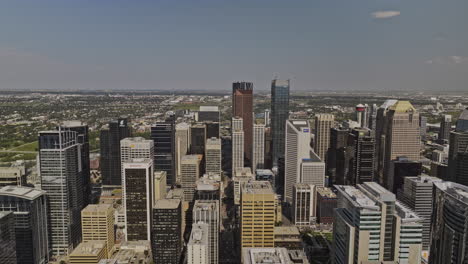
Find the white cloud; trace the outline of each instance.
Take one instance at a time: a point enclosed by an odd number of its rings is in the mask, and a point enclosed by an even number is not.
[[[454,56],[443,56],[435,57],[425,61],[426,64],[430,64],[449,65],[455,65],[468,63],[468,57],[464,56],[458,56],[452,55]]]
[[[401,15],[400,14],[400,11],[394,11],[388,10],[390,11],[380,11],[374,12],[371,14],[373,18],[378,19],[386,19]]]

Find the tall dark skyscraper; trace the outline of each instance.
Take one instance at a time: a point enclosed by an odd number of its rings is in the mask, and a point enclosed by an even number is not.
[[[356,128],[351,131],[349,140],[349,144],[352,149],[353,156],[352,159],[352,167],[350,170],[351,174],[349,178],[351,182],[349,184],[355,185],[356,184],[361,184],[367,182],[374,181],[375,147],[375,140],[373,134],[371,130],[366,128]]]
[[[89,131],[88,126],[80,121],[67,121],[62,124],[62,129],[67,130],[75,131],[77,134],[77,141],[81,146],[80,154],[81,152],[82,172],[81,172],[83,179],[82,178],[83,189],[83,207],[85,207],[89,204],[92,203],[91,198],[90,168],[90,162],[89,153],[90,149],[89,142]]]
[[[70,254],[72,249],[76,247],[81,239],[81,211],[83,208],[83,189],[82,185],[80,145],[78,142],[76,131],[58,129],[58,131],[45,131],[39,132],[39,167],[41,178],[41,189],[47,192],[48,227],[49,243],[52,255],[57,256]]]
[[[467,186],[451,182],[435,182],[434,192],[433,210],[431,228],[431,238],[429,260],[431,264],[465,263],[468,253],[468,248],[464,245],[468,245],[468,188]]]
[[[48,262],[49,256],[47,231],[46,192],[40,190],[27,187],[13,186],[6,186],[0,189],[0,211],[12,211],[14,216],[14,224],[16,241],[17,263],[22,264],[22,263],[41,264]],[[0,251],[2,250],[0,245]]]
[[[193,154],[200,154],[204,155],[205,151],[206,131],[206,125],[202,123],[196,123],[191,126],[190,137],[191,135],[191,142],[190,153]]]
[[[12,212],[0,212],[0,263],[5,264],[17,264],[16,255],[16,247],[14,221],[14,216]]]
[[[422,172],[422,162],[418,161],[411,160],[405,157],[397,157],[396,160],[391,161],[390,165],[387,185],[387,189],[396,194],[398,190],[402,188],[404,183],[404,178],[412,176],[420,176]]]
[[[347,168],[349,164],[345,162],[346,150],[348,144],[349,130],[342,128],[331,128],[330,133],[330,140],[329,157],[327,161],[327,172],[330,178],[331,183],[334,184],[345,185],[345,175],[348,171]]]
[[[158,122],[153,126],[151,128],[151,138],[154,142],[154,167],[155,171],[165,171],[167,174],[167,184],[172,185],[176,183],[176,171],[175,160],[176,156],[175,139],[175,115],[169,115],[164,122]]]
[[[253,82],[234,82],[232,88],[232,117],[239,117],[243,119],[244,143],[244,147],[245,157],[249,160],[251,160],[251,150],[253,139]]]
[[[450,133],[452,125],[452,116],[450,115],[444,115],[442,119],[440,124],[440,128],[438,138],[439,145],[440,144],[448,143],[450,137]]]
[[[100,163],[103,182],[104,185],[122,185],[121,176],[121,165],[120,142],[123,139],[131,136],[131,130],[129,126],[127,118],[120,118],[120,119],[109,122],[108,128],[101,130],[100,137],[100,146],[101,158]]]
[[[162,199],[156,201],[153,209],[152,236],[151,241],[154,263],[178,264],[182,250],[182,243],[183,243],[181,230],[182,230],[182,204],[180,200],[176,199]]]
[[[463,111],[458,120],[455,131],[451,132],[450,135],[449,161],[448,164],[449,176],[450,180],[464,185],[468,185],[468,108]]]
[[[289,116],[289,104],[290,82],[289,80],[280,80],[274,79],[271,84],[271,123],[272,145],[272,156],[273,165],[278,166],[278,158],[284,157],[285,149],[285,131],[286,121]]]

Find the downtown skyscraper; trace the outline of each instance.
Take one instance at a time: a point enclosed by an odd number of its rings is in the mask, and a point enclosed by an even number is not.
[[[121,179],[121,168],[120,141],[123,139],[131,136],[131,131],[128,122],[127,118],[121,118],[110,122],[109,121],[108,128],[101,130],[100,135],[100,152],[101,156],[100,160],[101,172],[104,185],[114,185],[119,186],[122,184]]]
[[[315,117],[315,131],[314,150],[317,154],[323,161],[327,161],[327,155],[330,144],[330,129],[334,126],[335,120],[334,115],[330,114],[317,114]]]
[[[289,104],[290,84],[290,80],[280,80],[274,79],[271,84],[271,123],[272,145],[272,161],[274,166],[278,165],[278,158],[284,158],[285,152],[285,133],[286,121],[289,117]]]
[[[243,122],[244,140],[244,147],[245,157],[249,160],[251,160],[251,150],[253,139],[253,82],[234,82],[232,88],[232,117],[238,117],[242,118]]]
[[[60,127],[58,131],[45,131],[39,132],[39,167],[41,178],[41,189],[47,192],[48,208],[48,229],[50,249],[54,256],[69,254],[73,248],[77,246],[81,239],[81,211],[83,208],[83,195],[81,158],[80,151],[81,147],[78,143],[77,132],[69,130],[62,131]]]
[[[167,184],[172,185],[176,183],[176,176],[177,172],[176,163],[176,149],[175,132],[176,134],[175,116],[170,114],[169,114],[165,120],[157,123],[151,127],[151,138],[154,142],[154,171],[165,171],[167,174]]]
[[[450,133],[450,137],[449,160],[448,164],[449,172],[449,179],[454,182],[459,183],[464,185],[468,185],[468,108],[462,112],[457,122],[456,129]]]

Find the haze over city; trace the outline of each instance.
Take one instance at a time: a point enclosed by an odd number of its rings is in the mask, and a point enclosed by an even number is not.
[[[416,0],[410,1],[358,0],[354,1],[334,0],[216,1],[212,0],[148,1],[107,0],[97,1],[64,1],[52,0],[30,1],[2,0],[0,4],[0,66],[0,90],[35,89],[131,90],[135,89],[162,90],[229,90],[230,83],[239,79],[253,82],[257,90],[267,90],[271,79],[276,75],[284,79],[293,79],[291,90],[367,90],[386,91],[390,90],[463,91],[468,87],[468,35],[466,31],[468,2],[461,0]]]

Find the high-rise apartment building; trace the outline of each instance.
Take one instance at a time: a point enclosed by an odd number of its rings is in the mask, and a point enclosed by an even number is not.
[[[335,125],[335,121],[334,115],[330,114],[319,114],[315,116],[315,131],[314,150],[323,161],[327,161],[327,155],[330,143],[330,129]]]
[[[286,121],[289,117],[289,104],[290,84],[290,80],[281,80],[273,79],[271,85],[271,123],[272,145],[272,157],[273,165],[277,167],[279,158],[284,158],[285,152],[285,135]]]
[[[220,206],[219,201],[215,200],[196,200],[193,209],[193,223],[198,223],[196,224],[204,223],[208,225],[208,236],[209,244],[208,248],[210,256],[210,264],[215,264],[219,263],[219,251],[218,247],[219,243],[220,221]]]
[[[46,192],[44,191],[27,187],[13,186],[0,187],[0,211],[9,212],[11,210],[14,224],[11,226],[15,228],[16,254],[17,263],[25,263],[40,264],[47,263],[49,259],[48,237],[47,228],[47,213]],[[0,245],[0,252],[6,249]],[[5,234],[0,232],[2,237]]]
[[[131,132],[130,127],[126,118],[121,118],[108,123],[108,128],[101,130],[100,135],[100,164],[102,177],[104,185],[115,185],[119,186],[122,184],[121,177],[121,166],[120,141],[123,139],[131,136]]]
[[[210,263],[209,240],[209,228],[208,224],[202,223],[198,223],[193,225],[192,230],[189,241],[187,245],[187,264],[205,264]]]
[[[274,236],[275,214],[275,202],[276,198],[270,183],[263,181],[252,181],[242,185],[241,206],[240,212],[241,222],[241,248],[254,247],[274,247]]]
[[[14,222],[14,216],[12,212],[6,211],[4,212],[0,212],[0,235],[1,233],[0,240],[0,262],[6,264],[17,264],[16,253],[15,227]]]
[[[419,112],[413,107],[409,101],[397,101],[394,105],[390,106],[386,118],[385,148],[384,171],[384,182],[386,184],[389,173],[390,163],[398,157],[404,156],[411,160],[418,161],[420,160],[421,143],[419,121]]]
[[[199,178],[201,174],[200,170],[200,166],[202,155],[186,155],[182,157],[181,164],[181,186],[183,190],[184,194],[184,201],[189,202],[193,201],[195,192],[196,184],[197,179]]]
[[[310,146],[311,135],[308,121],[304,120],[287,120],[286,123],[285,155],[284,199],[290,203],[292,202],[292,191],[294,184],[301,182],[301,167],[303,159],[310,159],[312,150]]]
[[[232,118],[232,126],[231,124],[232,134],[231,136],[232,140],[232,170],[233,172],[237,169],[245,167],[244,166],[245,148],[244,149],[245,143],[244,145],[245,137],[245,133],[243,129],[243,122],[241,118]]]
[[[422,236],[422,244],[423,250],[428,250],[430,245],[431,222],[433,209],[433,195],[434,183],[443,181],[439,179],[425,175],[414,177],[405,177],[403,188],[398,193],[398,198],[418,215],[422,218],[423,223]]]
[[[304,226],[308,226],[315,223],[315,207],[316,203],[315,199],[316,195],[316,188],[314,185],[302,183],[298,183],[293,186],[292,218],[295,225]]]
[[[355,187],[336,185],[338,193],[338,208],[335,215],[336,217],[333,229],[333,253],[334,263],[362,263],[366,261],[391,261],[399,263],[421,263],[422,237],[422,219],[395,199],[394,195],[375,182],[366,182]]]
[[[90,159],[89,152],[90,148],[89,143],[89,132],[88,125],[80,121],[66,121],[61,124],[62,130],[69,130],[77,132],[77,141],[81,147],[80,151],[81,157],[82,170],[81,175],[82,173],[83,197],[83,205],[84,207],[91,203],[91,194],[90,171]]]
[[[114,251],[115,238],[114,225],[114,216],[115,210],[111,204],[89,204],[86,208],[82,210],[81,216],[82,230],[82,242],[103,241],[105,242],[105,254],[107,258],[111,258]]]
[[[467,233],[468,227],[468,187],[464,185],[451,182],[440,182],[434,183],[435,187],[434,190],[433,213],[431,225],[431,233],[429,263],[434,264],[459,263],[463,263],[466,259],[468,248],[464,247],[468,242],[468,237]]]
[[[182,204],[180,199],[162,199],[156,201],[153,208],[152,234],[151,239],[152,250],[154,263],[178,264],[181,256],[183,240],[181,231],[182,227]]]
[[[246,157],[249,161],[251,158],[251,152],[253,133],[252,134],[253,128],[253,83],[249,82],[234,82],[232,88],[232,115],[233,117],[237,116],[242,118],[243,122],[243,130],[245,135],[244,148]]]
[[[209,174],[210,173],[219,174],[222,172],[221,163],[222,154],[221,151],[221,140],[218,138],[213,138],[215,137],[207,139],[205,149],[205,173]]]
[[[122,195],[123,205],[125,209],[125,217],[126,241],[151,240],[151,221],[152,203],[153,199],[152,195],[153,179],[153,160],[149,158],[134,158],[122,164],[123,170],[123,189]]]
[[[265,156],[265,125],[263,124],[254,124],[253,128],[253,132],[252,159],[252,170],[255,171],[258,169],[262,169],[264,168]]]
[[[174,185],[176,181],[176,151],[175,132],[176,134],[175,115],[169,115],[164,121],[158,122],[151,127],[151,138],[154,142],[154,169],[158,171],[165,171],[167,174],[167,185]]]
[[[448,164],[448,169],[449,179],[454,182],[462,184],[468,186],[468,108],[463,111],[458,119],[455,131],[451,132],[450,137],[449,159]]]
[[[179,123],[176,125],[175,140],[176,148],[175,152],[176,156],[176,167],[177,181],[180,182],[180,163],[182,156],[187,155],[190,150],[190,142],[191,138],[190,133],[190,125],[186,123]]]
[[[55,256],[69,254],[74,247],[76,247],[81,239],[81,211],[83,208],[83,197],[81,157],[80,152],[81,147],[77,140],[77,132],[69,130],[62,131],[60,127],[58,131],[45,131],[39,132],[39,169],[41,177],[41,189],[47,192],[48,228],[49,242],[51,254]]]
[[[450,134],[452,126],[452,116],[450,115],[444,115],[441,121],[440,126],[438,137],[438,140],[439,144],[449,143]]]

